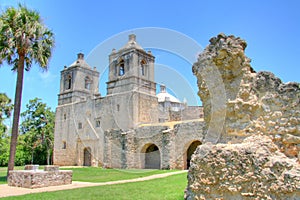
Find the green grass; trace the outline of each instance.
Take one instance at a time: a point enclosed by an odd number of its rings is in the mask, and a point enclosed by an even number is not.
[[[63,170],[73,170],[73,181],[94,182],[103,182],[121,180],[131,179],[148,176],[156,174],[166,173],[174,170],[156,170],[134,169],[125,169],[127,170],[119,169],[105,169],[90,167],[86,168],[60,168]]]
[[[183,200],[184,190],[187,184],[187,173],[182,173],[184,174],[179,174],[170,176],[165,178],[157,179],[147,181],[130,183],[114,185],[100,186],[68,190],[52,192],[47,192],[41,193],[31,194],[20,196],[11,197],[3,198],[3,200],[10,199],[30,200],[34,199],[53,200],[78,199],[94,199],[113,200],[117,199],[124,200],[142,200],[146,199],[153,200]]]
[[[156,170],[134,169],[128,169],[124,170],[120,169],[105,169],[92,167],[76,168],[62,168],[62,167],[59,169],[66,170],[72,170],[73,172],[73,176],[72,180],[74,181],[93,182],[103,182],[120,180],[131,179],[148,176],[155,174],[159,174],[174,171],[172,170]],[[0,184],[4,184],[7,183],[6,180],[7,167],[0,167]],[[25,167],[21,166],[19,167],[15,167],[15,169],[25,169],[23,168]],[[41,169],[44,167],[42,166],[39,168]]]

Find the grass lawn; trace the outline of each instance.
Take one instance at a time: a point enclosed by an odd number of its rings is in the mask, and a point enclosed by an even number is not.
[[[175,171],[173,170],[156,170],[134,169],[125,169],[127,170],[119,169],[106,169],[91,167],[87,167],[89,168],[60,168],[63,170],[73,170],[73,181],[94,182],[103,182],[121,180],[131,179],[148,176],[155,174],[167,173],[168,172]]]
[[[179,174],[170,176],[165,178],[156,179],[142,182],[128,183],[124,184],[101,186],[91,187],[69,190],[60,191],[54,192],[48,192],[32,194],[20,196],[3,198],[3,200],[10,199],[30,200],[35,199],[51,200],[80,199],[94,199],[115,200],[115,199],[128,200],[183,200],[184,190],[187,184],[187,173],[182,173],[184,174]]]
[[[167,173],[168,172],[175,171],[173,170],[156,170],[134,169],[128,169],[124,170],[120,169],[105,169],[92,167],[76,168],[62,168],[62,167],[59,169],[66,170],[73,170],[73,181],[94,182],[103,182],[119,180],[131,179],[148,176],[155,174]],[[0,167],[0,184],[4,184],[7,183],[6,180],[7,167]],[[15,167],[15,169],[24,169],[23,165],[22,167]],[[42,166],[41,165],[40,169],[44,167]]]

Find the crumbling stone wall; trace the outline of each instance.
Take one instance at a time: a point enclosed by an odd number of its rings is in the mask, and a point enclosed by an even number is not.
[[[247,45],[245,41],[237,37],[220,34],[211,39],[207,48],[199,55],[198,60],[193,66],[193,71],[198,80],[199,95],[203,103],[204,113],[204,119],[206,123],[204,144],[199,146],[192,158],[188,179],[188,186],[185,194],[185,199],[300,199],[300,168],[299,161],[300,139],[300,88],[299,83],[292,82],[284,83],[271,72],[255,72],[250,64],[250,59],[245,56],[244,52]]]
[[[245,41],[234,36],[227,36],[223,34],[219,34],[218,36],[211,39],[210,44],[199,57],[197,62],[193,65],[193,71],[198,79],[199,95],[203,103],[204,111],[204,119],[207,125],[207,130],[212,130],[208,135],[220,139],[213,142],[239,142],[247,136],[258,133],[269,135],[286,155],[292,157],[298,157],[300,146],[300,88],[299,83],[292,82],[284,83],[271,72],[260,72],[256,73],[250,65],[250,60],[244,53],[245,49],[247,45]],[[218,133],[216,130],[222,130]]]
[[[148,127],[142,127],[126,131],[120,130],[110,130],[105,132],[105,138],[104,165],[105,167],[114,168],[143,168],[144,163],[143,156],[143,148],[147,147],[147,145],[152,144],[156,145],[159,148],[161,160],[161,168],[168,168],[170,158],[169,153],[169,149],[168,145],[170,140],[170,134],[163,132],[169,128],[165,126],[150,126]]]
[[[280,152],[278,148],[268,136],[249,136],[242,144],[227,144],[205,145],[200,145],[196,151],[193,158],[188,177],[189,184],[186,193],[185,199],[189,200],[194,199],[250,199],[300,199],[300,169],[295,160],[290,159]]]
[[[204,125],[204,121],[192,121],[190,122],[185,122],[177,124],[173,127],[165,126],[146,126],[126,131],[120,130],[109,130],[105,132],[104,153],[104,162],[103,166],[109,168],[145,168],[145,151],[152,143],[158,147],[160,155],[160,169],[185,169],[187,160],[186,155],[190,144],[195,141],[199,141],[202,143],[204,136],[203,129]]]

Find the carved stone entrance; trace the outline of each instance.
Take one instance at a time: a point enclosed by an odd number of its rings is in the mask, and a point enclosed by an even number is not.
[[[89,147],[85,148],[84,149],[84,161],[83,165],[86,166],[91,166],[91,148]]]

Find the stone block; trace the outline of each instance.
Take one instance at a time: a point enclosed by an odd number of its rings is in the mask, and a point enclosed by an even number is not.
[[[59,166],[53,165],[48,165],[44,167],[44,171],[59,171]]]
[[[25,165],[24,170],[34,170],[34,171],[38,170],[39,166],[40,165]]]
[[[8,180],[8,185],[11,186],[18,187],[31,188],[31,189],[44,187],[53,186],[63,185],[72,183],[72,170],[64,170],[50,171],[46,171],[38,170],[40,171],[26,170],[14,170],[9,172]]]

